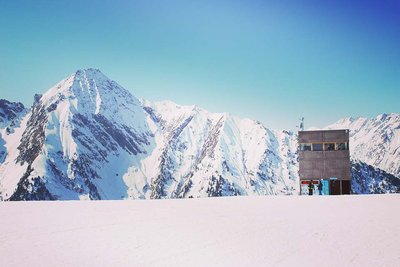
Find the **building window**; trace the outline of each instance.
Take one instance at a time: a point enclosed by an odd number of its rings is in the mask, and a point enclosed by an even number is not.
[[[348,143],[337,143],[336,145],[336,149],[339,150],[348,150]]]
[[[313,151],[322,151],[323,149],[323,145],[320,143],[314,143],[313,145],[312,143]]]
[[[305,143],[307,144],[300,144],[300,150],[303,151],[311,151],[311,144]]]
[[[333,143],[325,143],[324,146],[324,150],[327,151],[334,151],[335,149],[335,144]]]

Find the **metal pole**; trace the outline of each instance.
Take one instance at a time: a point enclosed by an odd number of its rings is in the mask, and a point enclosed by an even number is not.
[[[300,186],[299,187],[299,193],[300,197],[301,195],[302,186],[301,188],[302,185],[301,180],[299,179]]]

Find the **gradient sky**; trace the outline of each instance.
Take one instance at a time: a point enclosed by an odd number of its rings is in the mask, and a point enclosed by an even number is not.
[[[0,98],[21,102],[30,107],[34,93],[43,93],[57,82],[79,69],[91,67],[98,68],[106,75],[131,91],[137,97],[152,100],[171,100],[179,104],[194,104],[214,112],[229,112],[235,115],[259,120],[268,127],[295,130],[299,117],[304,116],[306,126],[324,126],[344,117],[353,116],[374,117],[381,113],[400,113],[400,0],[354,1],[350,0],[258,1],[246,0],[160,1],[66,1],[38,0],[32,1],[0,0]]]

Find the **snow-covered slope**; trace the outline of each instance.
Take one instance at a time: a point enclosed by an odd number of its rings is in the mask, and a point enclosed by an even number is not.
[[[239,118],[227,113],[212,113],[196,106],[181,106],[169,101],[155,102],[140,100],[96,69],[80,70],[66,78],[42,95],[36,95],[34,103],[28,113],[21,105],[5,102],[1,106],[7,112],[0,112],[2,120],[0,144],[0,199],[20,200],[67,199],[114,199],[181,198],[238,195],[294,194],[298,192],[297,135],[292,132],[267,129],[258,121]],[[378,171],[380,180],[395,181],[385,175],[399,176],[399,125],[399,114],[381,115],[376,120],[341,120],[329,128],[351,128],[351,151],[354,162],[365,163]],[[393,187],[387,190],[369,190],[369,192],[393,192]],[[352,188],[362,188],[359,181]]]
[[[387,195],[307,197],[234,197],[178,200],[114,201],[0,202],[0,241],[0,266],[207,266],[399,266],[400,218],[397,212],[400,195]]]

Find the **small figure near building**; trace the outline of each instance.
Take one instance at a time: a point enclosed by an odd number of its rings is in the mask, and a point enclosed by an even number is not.
[[[309,191],[309,195],[313,195],[314,185],[313,186],[313,181],[312,179],[309,183],[308,187]]]
[[[323,186],[322,182],[322,178],[319,182],[318,187],[319,195],[322,195]]]

